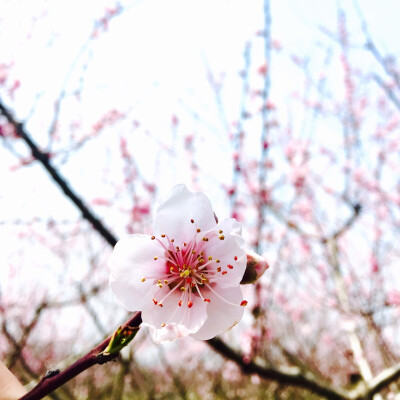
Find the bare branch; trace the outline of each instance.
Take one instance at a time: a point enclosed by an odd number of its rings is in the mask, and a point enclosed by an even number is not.
[[[77,207],[82,213],[83,218],[90,222],[95,230],[112,246],[116,245],[117,239],[92,212],[78,195],[74,191],[64,178],[53,166],[47,154],[41,151],[36,144],[24,129],[23,124],[17,122],[0,99],[0,113],[4,115],[8,121],[15,129],[18,136],[27,144],[31,151],[34,158],[41,163],[64,193]]]
[[[312,392],[332,400],[345,400],[353,398],[350,393],[345,391],[340,388],[336,388],[332,386],[326,385],[316,380],[312,374],[304,371],[297,367],[291,367],[284,370],[264,367],[253,361],[247,362],[249,363],[243,361],[243,355],[235,351],[218,338],[215,338],[208,341],[207,342],[212,348],[225,357],[237,364],[245,374],[256,374],[265,379],[273,380],[283,384],[295,386],[311,390]]]
[[[88,352],[87,354],[78,360],[64,371],[55,370],[49,371],[45,374],[37,385],[28,393],[20,398],[20,400],[39,400],[55,390],[87,369],[97,364],[103,364],[117,357],[119,353],[115,353],[107,355],[101,354],[107,347],[113,335],[110,335],[101,343]],[[122,330],[126,329],[139,328],[142,321],[140,312],[136,312],[122,327]]]

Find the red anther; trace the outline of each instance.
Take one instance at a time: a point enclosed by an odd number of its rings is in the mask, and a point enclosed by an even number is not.
[[[193,278],[189,277],[186,279],[186,283],[190,284],[191,282],[192,284],[192,279]]]
[[[187,304],[188,308],[191,308],[193,305],[194,304],[190,301],[189,300]]]
[[[163,307],[163,304],[161,303],[158,304],[159,307]]]
[[[182,305],[182,300],[180,300],[178,304],[181,308]]]
[[[236,256],[234,256],[234,260],[237,261],[238,257]]]
[[[248,301],[244,300],[240,303],[240,306],[246,306],[248,303]]]
[[[233,266],[230,264],[229,264],[226,266],[230,269],[233,269]]]
[[[226,275],[227,273],[227,271],[222,271],[222,275]]]
[[[210,303],[210,299],[206,298],[205,297],[204,302]]]
[[[156,306],[158,303],[158,301],[157,300],[153,298],[153,301]]]

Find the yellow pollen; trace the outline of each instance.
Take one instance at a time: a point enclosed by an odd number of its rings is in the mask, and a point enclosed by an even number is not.
[[[155,238],[155,236],[153,236],[152,235],[151,240],[154,240]]]
[[[156,256],[155,255],[154,260],[157,260],[159,258]]]
[[[218,259],[215,260],[217,264],[218,263],[221,261]]]
[[[225,236],[224,238],[224,235],[220,235],[219,238],[220,240],[224,240]]]
[[[170,272],[174,272],[174,268],[172,265],[170,268]]]
[[[143,278],[142,277],[141,282],[145,282],[146,280],[147,279]]]
[[[212,260],[212,256],[209,256],[208,259],[209,261]]]
[[[164,284],[167,285],[168,283],[168,281],[166,280],[164,280]]]
[[[162,288],[163,287],[162,283],[159,283],[157,284],[159,288]]]
[[[186,288],[182,286],[180,289],[182,292],[186,291]]]
[[[219,234],[222,234],[224,232],[221,230],[219,230]]]
[[[163,234],[161,236],[162,238],[166,238],[164,237],[167,235]]]
[[[196,252],[195,250],[192,250],[192,253],[193,255],[197,253]]]
[[[162,322],[161,327],[165,327],[166,325],[167,324],[163,323]]]

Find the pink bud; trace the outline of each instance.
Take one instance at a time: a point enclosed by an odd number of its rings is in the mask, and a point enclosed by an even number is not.
[[[270,266],[265,258],[250,250],[247,250],[247,264],[246,269],[244,275],[240,284],[248,284],[256,282],[264,273]]]

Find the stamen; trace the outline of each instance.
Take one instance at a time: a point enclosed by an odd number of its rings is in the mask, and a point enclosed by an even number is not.
[[[188,308],[192,308],[193,304],[193,302],[189,300],[187,303]]]
[[[243,307],[247,305],[248,303],[248,301],[244,300],[243,300],[240,305],[240,306],[244,306]]]

